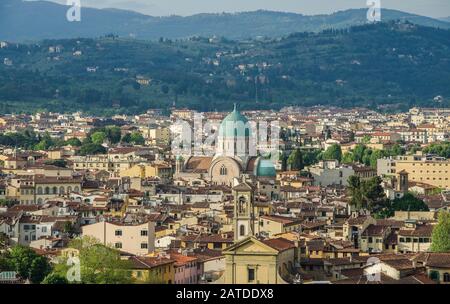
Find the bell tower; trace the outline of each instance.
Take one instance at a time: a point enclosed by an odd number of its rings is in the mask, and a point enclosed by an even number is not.
[[[254,191],[253,187],[244,181],[233,188],[234,204],[234,216],[233,220],[234,234],[234,241],[236,242],[246,238],[254,235],[255,231],[254,222]]]
[[[408,172],[404,170],[400,171],[402,172],[398,172],[397,177],[397,185],[396,190],[401,192],[406,193],[408,190]]]

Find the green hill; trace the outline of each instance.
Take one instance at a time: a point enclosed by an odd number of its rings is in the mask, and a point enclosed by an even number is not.
[[[0,50],[0,59],[8,58],[14,62],[12,66],[0,64],[0,112],[43,110],[72,111],[80,109],[105,113],[118,112],[135,113],[151,107],[170,107],[175,100],[178,106],[187,106],[201,110],[230,109],[232,102],[239,102],[242,108],[278,108],[288,105],[320,105],[385,107],[395,109],[404,109],[414,105],[425,106],[449,106],[450,86],[450,31],[400,22],[390,22],[355,27],[345,30],[327,30],[320,33],[297,33],[284,38],[235,41],[222,39],[196,38],[179,41],[168,40],[153,42],[122,39],[111,36],[97,39],[81,39],[47,40],[34,44],[12,44]],[[149,85],[141,85],[136,82],[138,76],[149,81]],[[439,95],[445,99],[441,104],[434,103],[433,98]],[[53,46],[59,46],[60,53],[48,51]]]
[[[67,6],[45,1],[0,0],[0,39],[19,42],[24,41],[35,41],[45,39],[78,38],[94,38],[108,34],[113,34],[123,37],[134,37],[145,40],[157,40],[161,37],[173,39],[187,38],[194,36],[223,36],[229,39],[245,39],[259,36],[276,37],[287,35],[296,32],[318,32],[330,28],[345,28],[349,26],[360,25],[367,23],[367,8],[346,10],[327,15],[321,15],[309,16],[300,14],[268,11],[258,11],[237,13],[209,14],[200,14],[183,17],[179,16],[153,17],[129,11],[114,9],[98,9],[83,7],[81,11],[81,22],[67,22],[66,17]],[[394,10],[382,9],[382,21],[399,20],[408,20],[416,24],[442,28],[450,28],[450,23],[443,21]]]

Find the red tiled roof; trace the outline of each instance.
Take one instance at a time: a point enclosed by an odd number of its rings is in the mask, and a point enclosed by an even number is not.
[[[274,239],[264,240],[262,242],[267,245],[281,252],[281,251],[285,251],[295,247],[295,246],[294,242],[291,241],[284,238],[278,238]]]

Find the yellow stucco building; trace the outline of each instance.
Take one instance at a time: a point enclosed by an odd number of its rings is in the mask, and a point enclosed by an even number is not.
[[[140,257],[136,256],[130,258],[131,266],[131,272],[132,276],[136,283],[149,284],[173,284],[175,278],[175,274],[174,267],[175,261],[169,258],[163,257]]]
[[[135,165],[130,168],[120,171],[120,177],[138,177],[142,178],[157,177],[165,179],[170,178],[172,174],[172,168],[169,164],[163,163],[154,163],[152,164],[139,164]]]
[[[399,156],[395,158],[391,158],[379,159],[377,162],[377,174],[381,176],[386,175],[386,176],[398,174],[400,172],[404,171],[408,173],[410,181],[415,182],[423,183],[444,189],[450,189],[450,160],[441,157],[418,155],[410,155],[406,156]]]

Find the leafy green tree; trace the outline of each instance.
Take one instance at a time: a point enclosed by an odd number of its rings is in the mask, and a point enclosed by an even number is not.
[[[353,154],[351,152],[348,152],[344,153],[344,154],[342,158],[342,163],[347,164],[353,163]]]
[[[348,187],[349,193],[351,197],[350,201],[350,205],[355,207],[357,209],[365,208],[373,212],[377,212],[383,209],[387,205],[387,200],[383,189],[381,185],[382,180],[379,176],[366,180],[362,180],[356,176],[350,176],[348,180]]]
[[[88,136],[84,138],[82,142],[82,145],[91,144],[93,143],[91,137],[92,136]]]
[[[107,137],[105,133],[100,131],[96,132],[91,135],[92,142],[95,144],[100,145],[104,143]]]
[[[371,158],[372,153],[373,155],[373,151],[370,149],[366,149],[364,152],[363,159],[362,157],[362,161],[361,163],[367,166],[371,165],[370,164]]]
[[[450,158],[450,143],[448,140],[447,142],[439,143],[434,143],[425,148],[424,149],[423,151],[428,154],[435,154],[441,156],[441,157]]]
[[[130,133],[126,133],[122,138],[121,141],[125,143],[131,143],[132,139],[131,140],[131,135]]]
[[[44,278],[52,270],[46,258],[38,255],[31,249],[27,247],[23,246],[16,246],[12,248],[10,255],[10,262],[16,272],[24,279],[30,279],[31,282],[36,283],[40,283]]]
[[[13,200],[7,199],[0,199],[0,206],[9,207],[7,208],[14,206],[14,205],[18,204],[18,202]]]
[[[5,271],[14,271],[14,266],[12,263],[9,252],[7,251],[3,251],[5,252],[0,253],[0,272]],[[4,242],[5,241],[0,241],[0,250],[2,247],[1,243],[2,245]]]
[[[400,146],[399,144],[395,144],[388,152],[390,156],[394,156],[403,155],[405,154],[405,149]]]
[[[363,208],[363,201],[361,189],[361,181],[359,177],[354,175],[353,175],[349,177],[348,182],[348,188],[350,196],[350,205],[355,207],[359,209]]]
[[[76,233],[76,229],[73,224],[69,221],[66,221],[64,224],[63,232],[64,230],[64,232],[69,234],[72,235],[75,233]]]
[[[364,135],[362,139],[362,143],[366,144],[370,143],[371,139],[371,136],[369,135]]]
[[[79,257],[80,259],[81,277],[82,283],[93,284],[122,284],[131,283],[132,279],[130,271],[131,267],[129,262],[121,259],[118,251],[112,248],[105,246],[95,239],[90,237],[83,237],[72,241],[68,247],[78,249],[80,253]]]
[[[66,168],[67,166],[67,160],[63,159],[59,159],[55,160],[50,160],[45,162],[46,165],[51,165],[63,168]]]
[[[34,149],[37,150],[47,150],[54,145],[54,141],[47,132],[46,132],[38,144],[35,145]]]
[[[50,273],[45,277],[41,283],[42,284],[69,284],[68,280],[63,276],[59,274],[55,273]]]
[[[137,145],[143,145],[145,143],[145,139],[144,138],[140,132],[133,132],[130,137],[132,143],[133,143]]]
[[[110,126],[105,129],[108,140],[113,144],[119,143],[122,136],[120,127],[114,126]]]
[[[432,234],[432,238],[431,251],[436,252],[450,252],[450,212],[444,211],[440,211],[438,218],[438,224],[434,228]]]
[[[381,150],[374,150],[371,154],[369,159],[370,165],[373,169],[376,169],[377,167],[377,160],[383,158],[385,155],[383,151]]]
[[[379,176],[377,176],[367,180],[362,181],[362,186],[363,196],[365,199],[369,210],[373,212],[377,212],[386,206],[387,200],[384,191],[383,187],[381,186],[382,180]]]
[[[413,145],[409,147],[408,151],[410,154],[414,154],[421,150],[421,146],[418,144],[413,144]]]
[[[24,246],[16,246],[11,249],[10,258],[11,264],[13,265],[14,269],[22,278],[27,279],[29,278],[29,271],[34,258],[36,257],[36,253],[29,248]]]
[[[77,138],[70,138],[72,139],[68,139],[65,144],[68,145],[76,147],[78,147],[82,145],[81,141]]]
[[[332,144],[323,154],[323,159],[326,160],[336,160],[341,161],[342,159],[342,151],[340,145],[336,144]]]
[[[16,132],[4,134],[0,134],[0,145],[1,145],[12,147],[19,147],[27,149],[33,149],[35,145],[39,143],[41,139],[31,130],[30,129],[26,129],[26,130],[20,132]]]
[[[326,132],[325,133],[325,138],[327,139],[331,139],[332,137],[331,129],[327,128]]]
[[[322,152],[318,149],[314,149],[316,150],[308,151],[304,151],[303,154],[303,160],[304,166],[309,166],[313,164],[318,162],[319,158],[319,156],[321,153]]]
[[[392,207],[393,211],[429,211],[428,207],[423,200],[419,199],[412,194],[410,193],[406,193],[403,197],[399,199],[395,199],[392,203]]]
[[[47,259],[46,258],[41,256],[37,256],[32,260],[29,271],[29,277],[31,282],[34,283],[39,283],[51,272],[51,268],[49,263]]]
[[[279,158],[281,161],[281,165],[282,171],[286,171],[287,169],[287,164],[288,158],[285,153],[281,151],[279,154]]]
[[[101,145],[96,144],[92,143],[88,143],[90,144],[83,144],[80,149],[79,152],[79,154],[84,156],[89,155],[102,154],[106,153],[106,148]]]
[[[363,158],[365,154],[366,149],[367,149],[365,145],[359,144],[353,149],[352,154],[353,152],[353,160],[354,162],[363,163]]]
[[[290,165],[292,171],[293,170],[303,170],[304,166],[303,161],[303,155],[300,149],[298,148],[292,152],[289,157],[287,161],[288,165]]]

